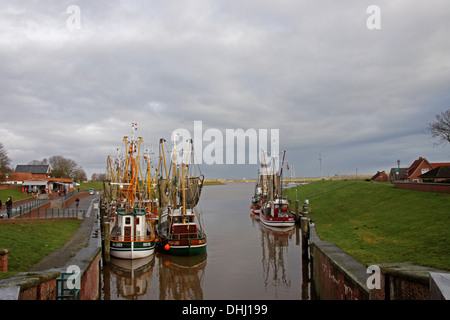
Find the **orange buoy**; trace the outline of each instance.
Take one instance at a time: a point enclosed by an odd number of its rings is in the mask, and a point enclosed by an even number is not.
[[[170,248],[170,245],[168,244],[167,243],[164,247],[164,248],[167,252]]]

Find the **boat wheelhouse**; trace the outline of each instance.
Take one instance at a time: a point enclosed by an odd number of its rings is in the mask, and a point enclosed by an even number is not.
[[[110,250],[111,257],[112,256],[123,259],[135,259],[149,256],[154,253],[155,247],[155,238],[148,213],[144,208],[134,208],[127,212],[125,208],[120,208],[116,210],[116,215],[111,219]]]
[[[285,199],[276,199],[272,201],[267,201],[262,207],[260,217],[260,221],[264,224],[271,227],[289,228],[295,225],[295,217],[293,213],[289,209],[289,202]]]
[[[173,209],[168,208],[163,215],[161,219],[166,225],[162,225],[162,230],[166,230],[166,233],[164,234],[162,244],[166,253],[174,255],[179,255],[188,256],[201,254],[206,252],[206,247],[207,245],[205,233],[199,228],[197,223],[195,220],[195,216],[194,208],[190,209],[186,209],[183,215],[183,208]]]

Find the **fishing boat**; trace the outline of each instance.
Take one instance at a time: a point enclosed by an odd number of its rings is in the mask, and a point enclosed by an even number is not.
[[[133,131],[137,130],[136,124],[132,124],[132,138],[128,142],[128,137],[124,137],[125,149],[126,150],[124,158],[119,155],[113,163],[110,157],[108,157],[108,168],[109,180],[105,189],[109,201],[110,219],[110,255],[117,258],[126,259],[135,259],[147,257],[153,254],[155,250],[155,235],[152,223],[152,212],[148,206],[149,201],[145,196],[143,191],[140,161],[140,146],[143,141],[141,137],[135,140]]]
[[[267,199],[262,203],[260,213],[260,220],[265,226],[280,228],[292,228],[295,224],[295,215],[290,211],[288,199],[282,197],[282,170],[284,162],[285,152],[283,154],[283,161],[281,167],[280,172],[275,172],[273,164],[275,160],[272,158],[271,164],[272,164],[270,172],[267,173],[265,178],[268,186],[268,194]]]
[[[261,184],[261,178],[256,184],[254,194],[252,198],[251,203],[250,209],[251,209],[253,214],[258,215],[260,214],[261,204],[261,200],[262,196],[263,188]]]
[[[197,206],[205,177],[201,174],[197,175],[193,171],[194,164],[192,160],[189,165],[188,159],[179,163],[175,160],[177,159],[175,145],[172,151],[172,163],[170,167],[172,172],[168,174],[164,150],[164,139],[160,140],[160,160],[161,168],[164,163],[165,174],[165,178],[161,175],[158,183],[159,187],[160,201],[160,217],[157,229],[158,241],[158,248],[164,252],[173,255],[188,256],[201,254],[206,252],[207,243],[206,236],[201,224],[201,213]],[[190,140],[189,146],[190,152],[186,152],[188,158],[193,153],[192,140]]]
[[[258,180],[256,183],[253,197],[252,197],[250,209],[251,209],[253,214],[258,215],[260,214],[262,205],[266,200],[267,198],[267,184],[265,181],[265,176],[266,178],[268,173],[267,167],[265,164],[261,164],[261,168],[260,168],[258,176]]]
[[[278,199],[268,201],[262,206],[260,217],[260,221],[264,224],[270,227],[285,228],[292,228],[295,224],[295,217],[293,213],[289,209],[289,204],[287,199],[281,198],[276,198]]]

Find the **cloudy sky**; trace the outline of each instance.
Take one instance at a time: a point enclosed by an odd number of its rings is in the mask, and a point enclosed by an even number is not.
[[[193,132],[194,121],[202,121],[202,130],[217,129],[225,135],[226,129],[279,129],[280,152],[286,149],[286,160],[297,176],[320,176],[319,158],[321,154],[323,175],[350,174],[372,174],[379,170],[390,170],[400,158],[402,167],[408,166],[421,155],[433,162],[450,161],[450,145],[434,146],[435,141],[426,131],[427,124],[438,114],[450,108],[450,2],[446,0],[398,0],[394,1],[328,0],[259,0],[43,1],[0,1],[0,140],[7,152],[13,166],[59,155],[75,160],[89,174],[105,171],[107,155],[114,155],[123,137],[131,133],[131,123],[138,123],[138,134],[143,137],[146,146],[156,152],[159,138],[167,138],[179,127]],[[258,165],[204,165],[200,168],[207,178],[256,178]],[[368,11],[370,4],[380,7],[379,21]],[[368,29],[368,25],[379,23],[380,29]],[[210,143],[204,140],[202,149]]]

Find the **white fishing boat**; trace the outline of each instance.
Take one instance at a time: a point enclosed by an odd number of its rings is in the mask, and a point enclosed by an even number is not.
[[[117,258],[126,259],[135,259],[147,257],[155,253],[155,235],[152,220],[152,205],[149,209],[149,202],[145,195],[144,189],[142,185],[143,177],[141,176],[140,163],[140,146],[143,141],[141,137],[135,140],[133,131],[137,130],[136,124],[133,124],[131,140],[128,142],[128,137],[124,137],[125,148],[126,152],[123,160],[120,156],[113,164],[108,156],[108,171],[110,179],[108,190],[110,203],[110,255]]]

